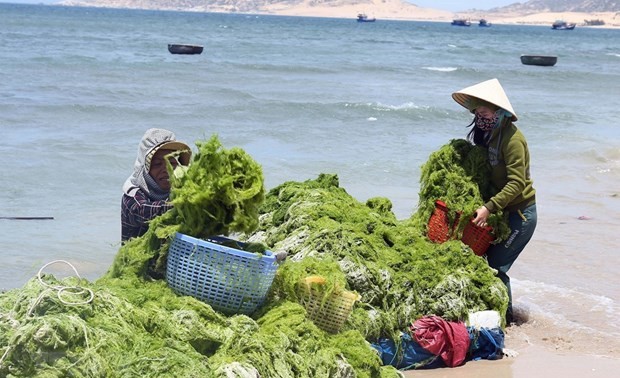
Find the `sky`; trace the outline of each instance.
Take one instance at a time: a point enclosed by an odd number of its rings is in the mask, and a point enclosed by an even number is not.
[[[470,1],[456,0],[452,1],[432,0],[403,0],[421,7],[452,11],[454,12],[474,8],[485,10],[496,7],[503,6],[518,2],[524,3],[528,0],[478,0]],[[9,3],[39,3],[48,4],[61,1],[59,0],[0,0],[0,2]]]

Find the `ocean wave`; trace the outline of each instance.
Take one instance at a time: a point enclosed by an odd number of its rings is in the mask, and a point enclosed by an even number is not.
[[[331,74],[338,72],[336,70],[328,68],[309,65],[302,65],[297,62],[294,64],[280,64],[258,63],[237,63],[231,62],[232,65],[238,68],[249,71],[259,71],[281,73],[295,73],[299,74],[306,73]]]
[[[447,72],[452,72],[457,70],[459,68],[455,67],[421,67],[424,69],[432,71]]]
[[[511,279],[515,306],[529,309],[530,318],[550,321],[554,326],[569,329],[573,332],[581,331],[586,333],[612,336],[616,338],[620,336],[620,326],[616,321],[616,317],[620,310],[620,306],[616,300],[606,296],[587,292],[574,288],[563,287],[549,283]],[[586,317],[576,315],[585,312],[589,313]]]

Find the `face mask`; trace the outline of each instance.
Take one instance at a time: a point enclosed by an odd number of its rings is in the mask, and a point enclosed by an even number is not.
[[[497,111],[492,118],[484,118],[476,114],[474,119],[474,123],[476,127],[484,131],[490,131],[494,129],[498,122],[498,117]]]

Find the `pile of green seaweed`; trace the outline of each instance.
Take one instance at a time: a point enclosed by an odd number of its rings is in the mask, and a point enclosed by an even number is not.
[[[490,309],[504,313],[507,303],[506,289],[485,262],[457,239],[435,245],[425,237],[430,204],[441,191],[442,198],[465,209],[451,191],[441,190],[430,178],[433,164],[443,164],[448,171],[463,165],[462,153],[453,142],[441,148],[423,167],[420,207],[408,220],[396,220],[387,198],[372,198],[362,204],[340,187],[337,175],[323,174],[312,180],[285,183],[265,193],[261,167],[239,148],[224,149],[215,135],[209,141],[197,143],[198,152],[187,170],[174,173],[172,195],[173,209],[152,221],[147,234],[122,245],[109,272],[93,283],[75,276],[59,279],[49,274],[34,278],[22,288],[0,294],[0,375],[10,377],[118,377],[122,376],[283,377],[396,377],[401,374],[392,367],[383,365],[370,343],[383,336],[394,336],[422,315],[436,314],[450,320],[464,319],[469,312]],[[290,257],[280,265],[266,304],[251,316],[241,315],[225,316],[193,297],[176,295],[159,276],[165,267],[168,243],[177,231],[201,238],[217,234],[234,235],[249,242],[263,244],[275,252],[286,251]],[[326,332],[315,325],[305,307],[300,282],[308,276],[322,276],[323,301],[345,290],[358,292],[361,297],[339,333]],[[472,191],[467,205],[473,208],[482,201],[480,191]],[[451,180],[473,181],[464,168]]]

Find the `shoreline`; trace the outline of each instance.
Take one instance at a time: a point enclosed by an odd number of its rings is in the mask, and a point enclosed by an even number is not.
[[[473,26],[477,26],[478,20],[484,18],[492,25],[515,25],[550,26],[557,20],[563,20],[569,23],[575,23],[578,28],[620,29],[620,12],[544,12],[532,13],[480,10],[476,9],[456,12],[421,7],[399,0],[370,0],[364,4],[344,4],[318,5],[308,2],[292,5],[281,3],[251,6],[237,8],[225,5],[196,6],[191,8],[168,7],[163,4],[156,6],[145,6],[141,1],[136,6],[132,0],[104,0],[85,3],[79,0],[69,0],[50,5],[114,8],[188,12],[221,13],[256,15],[338,18],[350,19],[356,21],[357,14],[364,13],[370,18],[376,18],[377,22],[384,21],[411,21],[450,22],[455,19],[469,19]],[[586,25],[586,20],[602,20],[605,25]]]

